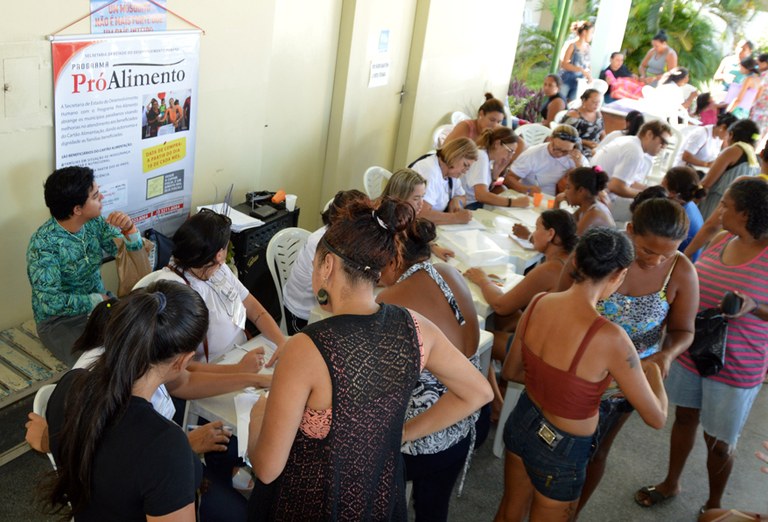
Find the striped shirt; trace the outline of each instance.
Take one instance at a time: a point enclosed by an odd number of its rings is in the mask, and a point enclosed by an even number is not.
[[[722,261],[722,251],[734,236],[728,233],[721,241],[707,249],[695,265],[700,281],[700,310],[718,307],[722,298],[727,291],[738,290],[760,302],[768,302],[768,247],[747,263],[733,266],[724,265]],[[764,321],[753,314],[749,313],[737,319],[729,320],[728,327],[725,365],[719,374],[707,378],[738,388],[751,388],[760,384],[764,380],[768,364],[768,322]],[[686,351],[677,359],[688,371],[697,372],[694,364]]]

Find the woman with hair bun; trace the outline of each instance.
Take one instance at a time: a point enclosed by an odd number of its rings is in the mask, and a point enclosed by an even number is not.
[[[579,207],[573,216],[577,224],[577,235],[581,236],[592,227],[603,226],[612,228],[616,226],[609,208],[601,201],[598,194],[606,188],[609,178],[606,172],[597,166],[595,167],[580,167],[570,170],[566,175],[566,189],[556,197],[555,204],[558,208],[564,200],[568,205]]]
[[[493,130],[501,125],[505,117],[505,111],[503,102],[495,98],[492,93],[486,92],[484,96],[485,100],[478,110],[476,119],[465,120],[458,123],[446,138],[444,144],[461,137],[468,138],[475,142],[486,129]]]
[[[698,174],[690,167],[681,166],[670,169],[662,180],[661,185],[669,191],[669,196],[679,202],[685,210],[690,224],[687,237],[678,248],[683,253],[703,225],[703,218],[696,204],[697,200],[703,199],[706,195],[706,190],[701,186]],[[696,262],[701,252],[701,248],[690,256],[691,261]]]
[[[520,139],[512,130],[506,127],[499,127],[493,130],[486,129],[476,141],[478,148],[478,159],[460,179],[464,187],[467,199],[467,209],[474,210],[480,208],[485,204],[507,207],[528,207],[529,200],[525,195],[515,198],[502,196],[495,193],[504,190],[503,179],[495,174],[497,164],[507,164],[515,154],[519,145]]]
[[[470,290],[460,272],[448,264],[430,264],[430,243],[435,237],[435,225],[425,219],[418,219],[408,231],[404,244],[402,265],[391,261],[383,272],[381,281],[386,287],[377,295],[377,302],[398,305],[422,314],[443,332],[452,344],[479,369],[477,350],[479,338],[479,327]],[[411,480],[416,520],[448,520],[449,501],[455,482],[463,472],[465,477],[471,452],[480,441],[484,440],[489,426],[489,416],[485,414],[483,424],[476,431],[477,411],[470,416],[440,431],[417,440],[404,443],[401,450],[404,456],[407,482]],[[427,370],[423,370],[413,390],[406,415],[409,419],[430,408],[446,391],[445,386]],[[461,493],[463,477],[458,488]]]
[[[530,513],[530,520],[572,520],[581,493],[587,465],[595,443],[601,395],[613,378],[647,424],[658,430],[664,426],[667,415],[667,400],[659,367],[653,363],[641,364],[625,330],[601,317],[596,309],[598,301],[608,296],[620,286],[634,257],[631,243],[622,233],[606,228],[594,228],[582,237],[575,249],[575,284],[564,292],[537,295],[523,316],[502,371],[504,378],[525,384],[525,389],[503,428],[506,449],[504,493],[495,520],[522,521]]]
[[[597,311],[627,332],[640,360],[656,362],[665,378],[673,360],[688,348],[693,339],[694,324],[699,298],[698,280],[692,263],[678,251],[678,246],[687,237],[688,219],[683,207],[663,194],[641,202],[633,209],[631,222],[627,226],[627,234],[634,246],[635,256],[621,285],[597,304]],[[615,438],[634,409],[625,395],[614,388],[608,388],[601,401],[597,448],[590,459],[583,493],[579,503],[579,511],[585,505],[602,478],[610,449]],[[640,193],[637,198],[643,198],[659,187],[652,187]]]
[[[562,93],[568,102],[572,101],[576,97],[577,91],[578,79],[585,78],[588,84],[592,82],[592,78],[590,68],[590,54],[591,48],[590,44],[594,34],[594,25],[588,21],[583,21],[576,26],[577,39],[568,46],[560,63],[560,68],[559,75],[562,79],[563,83]]]
[[[258,480],[250,501],[251,520],[361,520],[407,519],[400,449],[401,443],[416,440],[462,420],[491,399],[492,393],[484,378],[432,322],[422,315],[397,306],[375,303],[374,289],[388,263],[394,259],[398,266],[402,261],[403,234],[413,222],[413,209],[405,202],[384,197],[378,205],[359,200],[345,207],[343,217],[331,224],[317,247],[312,285],[320,305],[334,316],[310,325],[287,341],[276,368],[269,396],[261,398],[252,409],[249,433],[249,457]],[[449,390],[429,409],[403,423],[411,395],[423,367],[429,370]]]
[[[745,119],[734,122],[728,129],[728,140],[729,146],[723,149],[714,161],[701,182],[702,187],[707,189],[707,195],[699,204],[699,208],[705,221],[714,212],[728,187],[740,176],[755,176],[760,169],[754,147],[759,137],[759,129],[753,121]]]
[[[646,83],[655,87],[658,81],[665,71],[670,71],[678,66],[678,57],[676,51],[669,46],[667,33],[662,28],[652,39],[652,48],[647,52],[638,69],[640,74],[640,79]]]
[[[492,351],[493,360],[503,361],[508,351],[511,334],[515,331],[522,312],[529,304],[536,294],[555,290],[562,270],[578,240],[575,223],[570,213],[564,210],[545,210],[538,219],[533,234],[521,225],[516,225],[513,231],[518,236],[529,240],[536,251],[544,255],[544,260],[528,272],[523,280],[507,292],[503,292],[481,268],[473,267],[464,272],[467,278],[480,287],[483,297],[493,310],[494,340]],[[504,399],[496,382],[495,371],[489,377],[496,393],[494,411],[499,412]]]
[[[208,312],[202,298],[187,286],[175,282],[161,281],[124,298],[115,305],[106,329],[105,352],[88,371],[83,369],[72,370],[65,375],[54,390],[47,407],[50,447],[58,466],[52,477],[48,498],[52,510],[67,519],[84,520],[157,520],[194,521],[196,492],[201,480],[201,463],[190,447],[183,430],[153,409],[150,399],[159,387],[178,378],[194,355],[208,328]]]

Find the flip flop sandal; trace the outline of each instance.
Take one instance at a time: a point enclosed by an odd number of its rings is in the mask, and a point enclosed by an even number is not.
[[[675,497],[677,495],[672,495],[666,496],[657,490],[654,485],[643,487],[636,492],[634,499],[637,504],[645,508],[654,506],[658,504],[663,503]]]

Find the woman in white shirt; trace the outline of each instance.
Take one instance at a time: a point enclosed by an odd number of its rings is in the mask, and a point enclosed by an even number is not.
[[[519,139],[513,131],[506,127],[499,127],[493,130],[488,129],[484,131],[477,141],[478,149],[478,159],[461,178],[467,200],[467,209],[474,210],[480,208],[485,204],[507,207],[528,207],[529,201],[525,195],[514,199],[497,194],[504,189],[504,178],[500,176],[494,176],[494,170],[493,166],[499,162],[508,162],[515,153],[518,146]]]
[[[467,172],[478,156],[476,144],[468,138],[458,138],[447,143],[435,152],[424,155],[408,166],[421,175],[427,182],[427,188],[422,205],[421,216],[431,221],[437,225],[467,223],[471,220],[471,213],[466,208],[466,197],[462,184],[458,178]]]
[[[169,279],[185,283],[201,295],[209,311],[209,327],[206,337],[189,366],[189,370],[195,370],[197,364],[214,360],[228,351],[236,344],[241,344],[247,340],[244,329],[246,319],[250,320],[266,338],[279,347],[286,341],[276,322],[262,305],[234,275],[225,263],[231,230],[231,222],[229,217],[204,209],[183,223],[173,236],[172,259],[168,266],[147,276],[138,282],[135,288],[144,287],[159,279]],[[218,371],[217,365],[210,365],[205,371]]]

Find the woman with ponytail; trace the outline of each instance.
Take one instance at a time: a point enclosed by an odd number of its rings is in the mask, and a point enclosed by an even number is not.
[[[258,480],[250,501],[250,520],[359,520],[407,519],[400,445],[459,422],[491,399],[490,387],[461,351],[457,350],[434,324],[421,315],[401,307],[375,303],[374,289],[390,259],[402,264],[403,234],[412,224],[414,213],[410,204],[385,197],[377,204],[357,200],[343,209],[344,217],[331,224],[317,247],[312,284],[319,304],[334,315],[328,319],[308,326],[286,342],[275,371],[269,397],[258,400],[251,413],[249,456]],[[403,423],[411,394],[422,368],[427,368],[449,390],[427,411]]]
[[[504,105],[503,102],[495,98],[492,93],[485,94],[485,102],[479,107],[476,119],[465,120],[458,123],[446,138],[444,143],[446,144],[455,139],[465,137],[473,141],[477,140],[485,130],[493,130],[501,125],[505,117]]]
[[[686,239],[679,245],[678,250],[684,252],[703,225],[703,218],[695,201],[703,199],[707,192],[700,184],[700,180],[696,171],[690,167],[681,166],[670,169],[662,180],[661,185],[668,190],[669,196],[679,202],[684,208],[690,223]],[[701,248],[691,254],[690,258],[692,262],[696,262],[701,252]]]
[[[614,379],[648,425],[658,430],[665,425],[667,414],[667,400],[659,367],[655,364],[642,365],[625,330],[601,317],[596,309],[598,301],[612,294],[622,283],[634,256],[632,245],[625,235],[607,228],[594,228],[582,237],[575,249],[575,284],[563,292],[537,295],[524,314],[501,372],[506,379],[525,384],[526,388],[504,426],[505,464],[504,494],[495,521],[523,521],[530,513],[530,520],[572,520],[580,497],[588,461],[593,450],[598,427],[601,394]]]
[[[120,520],[195,521],[195,492],[201,479],[201,464],[189,445],[183,431],[153,409],[150,399],[159,386],[178,378],[192,358],[208,327],[208,312],[203,301],[195,291],[179,283],[162,281],[127,296],[115,305],[106,330],[105,353],[89,370],[74,369],[63,377],[50,399],[47,410],[50,444],[58,469],[52,479],[48,498],[52,511],[77,521]]]
[[[615,223],[609,208],[600,200],[599,195],[606,188],[609,178],[606,172],[598,166],[592,167],[581,167],[573,169],[566,174],[566,186],[565,191],[556,197],[555,204],[558,208],[564,200],[568,205],[579,207],[573,216],[577,223],[577,235],[581,236],[592,227],[603,226],[615,228]]]
[[[530,204],[528,197],[522,196],[514,198],[502,196],[497,193],[504,190],[504,178],[499,176],[495,167],[500,164],[508,164],[515,155],[520,143],[518,136],[510,129],[506,127],[498,127],[494,130],[486,129],[476,141],[478,148],[478,158],[460,179],[465,191],[467,200],[466,209],[475,210],[486,204],[507,207],[526,207]]]

